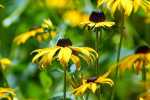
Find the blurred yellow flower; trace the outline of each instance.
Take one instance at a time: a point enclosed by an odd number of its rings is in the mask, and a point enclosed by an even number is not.
[[[0,67],[2,67],[2,69],[6,69],[6,66],[10,65],[12,62],[7,58],[1,58],[0,61]]]
[[[67,6],[70,0],[45,0],[45,2],[48,7],[57,8],[62,8],[66,6],[66,4]]]
[[[102,12],[92,12],[92,13],[89,18],[90,19],[86,21],[82,21],[81,24],[81,25],[85,25],[83,26],[88,27],[88,29],[100,28],[101,27],[105,28],[106,27],[110,27],[114,25],[116,23],[114,22],[104,20],[106,19],[104,13]]]
[[[4,8],[4,6],[0,4],[0,8]]]
[[[54,28],[51,21],[48,19],[49,20],[44,20],[43,25],[42,23],[42,27],[34,28],[27,32],[23,33],[20,35],[16,37],[15,36],[14,42],[18,45],[23,44],[29,39],[34,37],[40,42],[43,40],[45,40],[49,38],[49,37],[54,38],[56,36],[56,32],[50,30]]]
[[[59,39],[57,43],[57,46],[49,48],[39,49],[33,51],[33,53],[37,53],[32,60],[33,63],[36,63],[40,65],[42,69],[43,67],[44,69],[47,65],[51,64],[52,61],[56,59],[58,59],[62,65],[67,66],[69,61],[70,61],[70,58],[75,65],[76,65],[77,69],[81,68],[80,67],[80,60],[79,56],[80,57],[87,61],[88,62],[95,60],[98,56],[97,52],[93,49],[88,47],[73,47],[72,45],[72,41],[71,43],[70,39]]]
[[[74,27],[75,26],[80,26],[81,22],[83,21],[87,21],[88,19],[88,15],[87,15],[76,10],[71,10],[66,12],[65,12],[63,16],[64,20],[70,25]]]
[[[140,95],[139,100],[150,100],[150,92],[148,92],[150,91],[146,92]]]
[[[9,100],[13,100],[13,98],[15,95],[14,89],[10,88],[2,88],[1,86],[0,91],[0,100],[6,99]]]
[[[128,16],[133,12],[131,11],[137,12],[137,11],[140,7],[143,8],[144,11],[148,13],[150,10],[150,1],[146,0],[98,0],[97,3],[98,6],[101,6],[102,4],[106,4],[107,7],[111,9],[113,14],[114,14],[114,13],[118,8],[119,10],[122,9],[124,10],[124,14]]]
[[[140,46],[135,52],[135,54],[130,55],[126,57],[119,62],[119,67],[121,71],[125,71],[127,69],[132,69],[130,68],[134,67],[138,73],[140,70],[141,72],[142,66],[146,66],[145,67],[149,65],[150,63],[150,48],[146,46]]]
[[[73,92],[75,95],[79,96],[83,94],[84,94],[87,89],[91,90],[94,94],[96,90],[96,89],[100,87],[96,85],[105,84],[107,84],[111,86],[114,84],[112,80],[109,78],[106,77],[109,75],[109,72],[106,73],[104,75],[97,77],[93,77],[89,79],[85,80],[84,78],[82,81],[82,85],[81,85],[77,88],[74,89]]]

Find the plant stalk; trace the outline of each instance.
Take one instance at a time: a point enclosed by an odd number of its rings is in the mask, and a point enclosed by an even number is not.
[[[66,73],[67,69],[66,71],[66,66],[64,66],[64,100],[66,100]]]
[[[2,66],[0,64],[0,87],[8,87],[8,83],[3,72]]]
[[[96,35],[95,48],[97,52],[98,54],[99,52],[99,36],[101,33],[99,35],[99,32],[97,28],[96,31]],[[99,70],[98,66],[99,68],[99,56],[96,60],[96,75],[98,75]]]
[[[124,26],[124,16],[121,12],[120,15],[121,13],[120,24],[120,38],[118,46],[117,55],[116,63],[117,63],[115,71],[114,81],[117,83],[117,81],[119,74],[118,70],[120,58],[121,50],[121,48],[123,40]],[[112,91],[111,100],[114,100],[114,98],[116,90],[116,86],[115,84]]]

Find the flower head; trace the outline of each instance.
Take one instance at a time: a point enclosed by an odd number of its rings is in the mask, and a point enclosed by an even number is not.
[[[131,11],[137,12],[137,11],[140,7],[144,9],[145,12],[149,12],[150,10],[150,1],[146,0],[97,0],[98,7],[99,6],[103,5],[101,4],[106,4],[108,8],[110,8],[112,11],[113,14],[118,8],[119,10],[122,9],[124,10],[124,14],[128,16],[133,12]]]
[[[2,99],[13,100],[14,95],[15,97],[14,89],[10,88],[0,88],[0,99]]]
[[[6,66],[10,65],[12,62],[7,58],[4,58],[0,59],[0,67],[2,67],[2,69],[6,69]]]
[[[28,32],[23,33],[15,38],[14,41],[14,43],[15,41],[17,45],[23,44],[29,39],[34,37],[40,42],[43,40],[45,40],[49,38],[49,35],[52,39],[53,38],[56,36],[56,32],[50,30],[53,29],[53,26],[50,20],[48,19],[49,20],[44,20],[43,25],[42,23],[42,27],[35,27],[31,28]]]
[[[97,52],[93,49],[88,47],[74,47],[73,48],[72,43],[70,39],[59,39],[56,46],[55,47],[40,49],[34,50],[33,53],[37,53],[32,60],[33,63],[37,63],[43,68],[48,65],[51,64],[52,61],[56,59],[58,59],[62,65],[67,66],[69,61],[71,60],[76,66],[79,70],[80,66],[80,60],[79,56],[80,57],[87,61],[88,62],[95,60],[98,56]]]
[[[150,48],[147,46],[140,46],[140,47],[136,49],[135,54],[130,55],[126,57],[119,62],[119,67],[121,71],[124,71],[126,69],[132,69],[130,68],[134,67],[138,73],[142,68],[142,66],[146,66],[150,64]]]
[[[96,90],[101,84],[107,84],[111,86],[114,84],[112,80],[109,78],[106,77],[109,75],[109,72],[105,73],[104,75],[97,77],[93,77],[86,80],[84,79],[82,80],[82,84],[78,87],[73,90],[73,92],[74,94],[79,96],[80,95],[84,94],[85,93],[87,89],[91,90],[94,94]]]
[[[106,20],[105,16],[103,12],[92,12],[90,16],[89,15],[89,20],[85,21],[84,21],[80,24],[84,25],[84,26],[89,28],[90,29],[99,28],[103,27],[102,28],[106,27],[110,27],[114,25],[115,23],[116,22],[106,21]]]

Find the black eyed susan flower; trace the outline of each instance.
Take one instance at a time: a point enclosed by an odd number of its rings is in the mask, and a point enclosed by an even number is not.
[[[101,4],[106,4],[107,7],[111,9],[112,13],[113,13],[118,9],[119,10],[123,9],[124,10],[124,14],[128,16],[133,12],[131,11],[137,12],[137,11],[140,7],[144,9],[143,10],[146,12],[149,12],[150,10],[150,1],[148,0],[97,0],[98,7],[99,6],[103,5]]]
[[[0,100],[6,99],[9,100],[13,100],[13,98],[15,95],[14,89],[10,88],[0,88]]]
[[[52,22],[48,19],[49,20],[44,20],[43,25],[42,23],[42,27],[34,27],[27,32],[23,33],[20,35],[16,37],[15,36],[14,42],[18,45],[23,44],[29,39],[34,37],[40,42],[43,40],[45,40],[49,38],[49,35],[52,39],[53,38],[56,36],[56,32],[50,30],[54,28],[53,27]]]
[[[134,67],[138,73],[140,70],[141,72],[142,66],[148,66],[150,63],[150,48],[147,46],[140,46],[135,52],[135,54],[130,55],[126,57],[119,62],[119,67],[121,71],[123,71],[127,69],[132,69],[130,68]]]
[[[0,67],[2,67],[2,69],[6,69],[6,67],[10,65],[12,63],[11,60],[10,60],[7,58],[1,58],[0,61]]]
[[[74,27],[76,26],[80,26],[81,22],[83,21],[87,21],[88,19],[88,15],[87,15],[76,10],[71,10],[66,12],[65,12],[63,16],[64,20],[70,25]]]
[[[80,23],[86,27],[88,27],[90,29],[98,28],[103,27],[110,27],[114,25],[115,23],[116,22],[106,21],[106,20],[105,16],[103,12],[92,12],[90,16],[89,15],[89,19],[90,20]]]
[[[100,87],[101,84],[107,84],[111,86],[114,84],[112,80],[109,78],[106,77],[109,75],[109,72],[105,73],[104,75],[97,77],[93,77],[88,79],[84,79],[82,80],[82,84],[78,87],[73,90],[73,93],[78,96],[79,96],[85,93],[87,89],[88,91],[88,89],[91,90],[94,94],[96,90],[96,89]]]
[[[97,52],[93,49],[88,47],[74,47],[73,48],[72,43],[70,39],[59,39],[56,46],[55,47],[40,49],[34,50],[33,53],[37,53],[32,60],[33,63],[37,63],[43,68],[52,63],[53,60],[58,59],[62,65],[67,66],[69,61],[71,60],[76,66],[79,70],[80,66],[80,57],[87,61],[88,62],[95,60],[98,56]]]

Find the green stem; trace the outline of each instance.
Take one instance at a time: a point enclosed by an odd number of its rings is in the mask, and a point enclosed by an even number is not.
[[[96,29],[96,35],[95,48],[98,54],[99,52],[99,47],[100,49],[99,44],[101,38],[101,34],[102,36],[101,31],[100,33],[98,29]],[[96,76],[98,76],[99,72],[99,61],[100,57],[99,56],[96,60]],[[96,94],[98,98],[98,100],[100,100],[101,95],[100,90],[100,88],[99,88],[96,93]]]
[[[143,63],[142,72],[142,79],[145,83],[146,79],[146,69]]]
[[[64,100],[66,100],[66,66],[64,66]]]
[[[117,81],[119,75],[118,70],[120,58],[121,48],[123,40],[124,26],[124,15],[122,15],[121,19],[120,32],[120,40],[118,45],[117,56],[116,62],[117,62],[116,68],[115,72],[116,70],[114,78],[115,77],[114,81],[117,83],[116,81]],[[116,89],[116,85],[115,84],[112,91],[111,100],[114,100],[115,93]]]
[[[99,32],[97,28],[96,31],[96,35],[95,48],[98,54],[99,52],[99,36],[100,34],[101,36],[101,32],[99,35]],[[96,60],[96,75],[98,75],[99,69],[98,70],[99,64],[99,56]]]
[[[8,87],[8,83],[3,72],[2,66],[0,64],[0,87]]]

